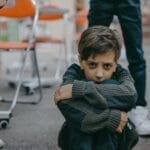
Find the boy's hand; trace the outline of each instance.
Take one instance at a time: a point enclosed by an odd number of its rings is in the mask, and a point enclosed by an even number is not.
[[[68,84],[60,87],[55,91],[54,98],[55,103],[56,103],[61,100],[66,99],[72,98],[72,86],[74,85],[70,84]]]
[[[121,112],[121,118],[119,126],[117,127],[116,132],[121,133],[122,133],[123,130],[128,120],[128,116],[127,113],[123,112]]]

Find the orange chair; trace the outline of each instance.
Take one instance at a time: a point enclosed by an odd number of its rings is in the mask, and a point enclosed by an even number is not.
[[[60,20],[62,20],[64,24],[63,31],[64,32],[66,32],[65,27],[68,16],[68,11],[67,9],[63,9],[50,4],[49,5],[43,6],[40,7],[39,14],[39,22],[41,21],[46,23],[49,22]],[[65,33],[63,33],[63,37],[59,38],[54,37],[50,36],[40,35],[42,36],[35,36],[35,46],[39,43],[48,43],[53,44],[60,45],[60,52],[64,51],[65,55],[68,55],[65,57],[67,57],[65,61],[69,65],[71,62],[69,54],[69,49],[68,51],[66,40]],[[60,73],[61,71],[61,59],[59,58],[58,57],[56,65],[56,69],[54,77],[42,78],[41,79],[41,85],[44,87],[55,85],[57,83],[61,81]],[[33,82],[28,83],[24,84],[24,87],[26,87],[30,89],[34,89],[38,87],[37,83]],[[28,41],[28,39],[23,40],[26,41]]]
[[[51,5],[48,5],[40,7],[39,12],[38,20],[43,22],[44,21],[46,22],[60,20],[64,21],[64,26],[65,28],[67,17],[68,19],[68,11],[67,9],[63,9],[50,4]],[[64,50],[65,55],[67,55],[65,60],[67,65],[71,63],[70,57],[71,59],[70,54],[67,46],[67,42],[65,37],[65,33],[63,33],[63,38],[57,38],[49,36],[44,36],[46,35],[40,36],[35,36],[34,39],[34,49],[35,49],[37,44],[40,43],[47,43],[60,45],[60,50],[58,51],[62,52],[62,47]],[[55,84],[61,81],[60,73],[61,69],[61,60],[62,59],[58,58],[57,65],[54,77],[50,78],[51,77],[45,78],[41,78],[41,85],[45,87],[54,85]],[[33,81],[24,83],[22,84],[27,90],[29,94],[32,93],[33,90],[38,87],[38,83],[33,78]],[[16,81],[10,79],[9,82],[10,85],[15,85],[16,83]],[[28,38],[27,38],[22,41],[24,42],[28,42]],[[63,30],[64,32],[67,30]],[[17,9],[19,9],[18,7]]]
[[[0,17],[2,17],[20,19],[28,17],[32,17],[34,18],[33,21],[32,28],[30,33],[28,42],[0,42],[0,50],[3,51],[11,51],[9,52],[18,51],[23,52],[23,63],[21,69],[20,67],[19,76],[17,81],[17,85],[15,93],[9,110],[5,111],[0,111],[0,126],[3,128],[7,127],[7,125],[9,122],[10,117],[14,109],[17,102],[22,102],[17,100],[20,92],[20,90],[22,83],[26,60],[27,56],[28,56],[29,52],[32,52],[34,57],[36,74],[37,75],[39,91],[39,96],[38,100],[31,101],[27,102],[27,101],[21,103],[30,103],[35,104],[41,101],[42,97],[42,92],[40,84],[40,77],[38,69],[38,65],[36,57],[36,52],[34,48],[34,35],[35,29],[39,14],[38,8],[39,6],[37,2],[35,4],[31,1],[33,0],[15,0],[15,5],[11,7],[12,6],[7,7],[7,6],[1,9],[0,10]],[[3,99],[4,102],[8,100]],[[26,11],[21,11],[24,10]]]

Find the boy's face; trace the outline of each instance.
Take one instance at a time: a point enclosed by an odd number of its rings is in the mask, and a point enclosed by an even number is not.
[[[115,60],[115,55],[113,51],[111,51],[106,53],[100,54],[96,54],[95,57],[91,56],[86,60],[80,60],[80,65],[84,72],[87,79],[90,80],[94,81],[98,83],[105,80],[110,79],[112,75],[115,71],[116,70],[117,62]]]

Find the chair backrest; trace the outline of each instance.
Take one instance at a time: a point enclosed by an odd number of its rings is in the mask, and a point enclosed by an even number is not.
[[[49,20],[47,21],[52,20],[50,21],[55,20],[61,19],[65,16],[63,15],[68,11],[64,9],[62,9],[60,8],[50,4],[49,4],[45,6],[42,6],[40,10],[39,20],[45,21],[44,20],[46,21]]]
[[[33,2],[33,0],[14,0],[14,5],[10,6],[5,6],[4,8],[0,9],[0,16],[2,17],[17,18],[21,18],[25,17],[34,16],[35,12],[35,6]]]

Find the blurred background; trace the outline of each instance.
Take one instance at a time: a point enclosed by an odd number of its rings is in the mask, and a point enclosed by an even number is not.
[[[83,30],[87,28],[88,24],[87,16],[89,7],[89,0],[31,0],[34,6],[38,1],[39,14],[34,31],[32,27],[34,20],[34,16],[23,17],[18,19],[17,17],[10,18],[2,16],[1,12],[4,8],[0,9],[0,42],[15,41],[27,42],[31,47],[32,51],[27,52],[27,56],[21,86],[17,100],[28,101],[31,102],[39,98],[40,92],[39,94],[35,65],[36,67],[34,52],[36,52],[36,58],[38,63],[38,67],[41,80],[42,95],[43,95],[37,103],[39,105],[27,104],[28,105],[15,103],[12,109],[12,104],[14,101],[14,95],[19,80],[18,75],[24,60],[24,56],[20,50],[13,51],[10,47],[10,51],[1,51],[0,56],[0,127],[1,125],[0,134],[0,138],[2,138],[6,144],[4,148],[6,150],[58,150],[57,139],[58,132],[64,120],[53,101],[53,94],[58,85],[60,84],[62,76],[65,70],[70,64],[75,62],[78,63],[77,56],[77,45]],[[147,62],[147,89],[146,96],[149,101],[150,99],[150,93],[148,92],[150,89],[150,46],[150,0],[141,0],[143,39],[143,45]],[[141,138],[139,143],[134,150],[149,150],[150,142],[149,138]],[[128,64],[126,60],[124,45],[121,54],[120,62],[123,66],[127,67]],[[117,17],[115,15],[110,28],[115,28],[121,32]],[[16,6],[16,0],[8,0],[6,7],[9,8]],[[31,41],[28,43],[31,33],[33,33]],[[27,11],[24,4],[22,12]],[[10,103],[4,103],[5,101],[13,99]],[[3,114],[12,114],[12,118],[9,116]],[[3,120],[7,123],[2,125]],[[24,0],[20,0],[23,5]],[[150,101],[148,106],[150,109]]]

